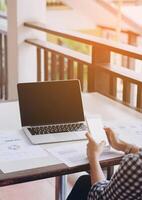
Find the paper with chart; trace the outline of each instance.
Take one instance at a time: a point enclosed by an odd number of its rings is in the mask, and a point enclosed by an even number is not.
[[[67,145],[67,144],[57,147],[49,148],[48,151],[53,155],[62,161],[62,162],[71,167],[72,166],[80,165],[83,164],[88,163],[87,157],[86,154],[86,150],[83,148],[85,147],[84,144],[82,144],[76,143],[78,144],[73,144]]]
[[[57,147],[54,147],[47,149],[49,152],[59,159],[68,166],[71,167],[79,165],[87,164],[88,162],[87,154],[86,153],[86,149],[87,141],[85,142],[81,142],[73,144],[67,145],[68,144]],[[103,152],[100,158],[100,161],[105,159],[109,159],[118,157],[123,155],[123,153],[122,152],[118,152],[111,150],[109,151]]]
[[[69,145],[64,145],[57,147],[49,148],[48,151],[53,154],[53,155],[59,159],[64,163],[70,167],[76,166],[78,165],[87,164],[88,162],[86,151],[87,141],[88,140],[84,141],[76,143],[76,142]],[[107,145],[106,146],[104,149],[104,151],[101,156],[100,159],[101,160],[114,158],[120,156],[124,155],[123,154],[122,152],[118,152],[110,149],[110,147],[109,147],[106,135],[103,129],[103,125],[101,120],[102,119],[97,117],[95,118],[88,118],[87,121],[88,126],[91,133],[94,139],[97,143],[102,142],[100,141],[105,140]]]
[[[24,138],[19,132],[13,132],[15,131],[8,133],[7,131],[5,132],[0,133],[0,167],[3,172],[6,173],[14,171],[18,171],[20,170],[32,168],[39,167],[46,164],[47,166],[47,152],[39,146],[35,146],[31,144],[26,140]],[[39,158],[41,158],[45,161],[40,163],[39,163],[37,159]],[[28,161],[30,160],[31,162]]]
[[[142,147],[142,120],[128,120],[122,121],[118,120],[120,121],[108,122],[105,121],[104,124],[105,126],[110,127],[113,131],[117,133],[119,138],[129,143],[134,144],[140,147]]]
[[[16,133],[3,133],[5,134],[0,134],[0,161],[10,161],[14,160],[14,161],[18,160],[34,158],[39,157],[43,157],[47,156],[47,154],[45,150],[44,150],[39,146],[35,146],[31,144],[24,140],[22,136],[20,134]]]

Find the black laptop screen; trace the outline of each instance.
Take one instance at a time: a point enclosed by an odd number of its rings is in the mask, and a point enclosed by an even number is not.
[[[20,107],[21,120],[22,126],[39,125],[51,124],[58,123],[66,123],[71,122],[84,121],[84,117],[81,96],[80,89],[80,85],[78,80],[71,80],[69,81],[54,81],[48,82],[26,83],[19,83],[18,86],[19,105]]]

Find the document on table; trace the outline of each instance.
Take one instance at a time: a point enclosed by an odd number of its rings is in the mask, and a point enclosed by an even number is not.
[[[131,120],[123,121],[125,120],[121,121],[119,119],[118,123],[117,121],[111,122],[106,122],[105,120],[104,125],[108,127],[109,127],[116,133],[117,133],[119,138],[123,140],[132,144],[134,144],[140,147],[142,147],[142,122],[139,120],[135,121],[137,120]]]
[[[23,134],[19,130],[19,132],[14,131],[9,133],[6,131],[5,133],[4,131],[0,133],[0,169],[5,173],[16,171],[44,166],[49,165],[48,160],[47,161],[48,156],[47,151],[46,151],[39,146],[32,145],[29,141],[25,139]],[[40,161],[41,159],[41,163]]]
[[[48,148],[47,150],[52,154],[59,159],[68,166],[71,167],[79,165],[87,164],[88,162],[88,160],[86,152],[86,148],[87,142],[81,142],[79,143],[67,145],[64,145],[57,147]],[[123,153],[114,151],[112,150],[107,151],[103,152],[100,158],[100,161],[105,159],[109,159],[121,156],[123,156]]]

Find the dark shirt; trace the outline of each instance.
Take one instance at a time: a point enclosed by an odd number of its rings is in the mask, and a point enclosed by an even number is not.
[[[117,171],[112,177],[110,181],[106,180],[98,182],[93,185],[92,186],[90,191],[88,195],[88,200],[142,200],[142,149],[136,154],[129,154],[124,156],[119,167]]]

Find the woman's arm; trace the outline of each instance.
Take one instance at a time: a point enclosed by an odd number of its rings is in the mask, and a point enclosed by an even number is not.
[[[99,158],[101,154],[102,153],[104,148],[105,142],[102,141],[102,142],[98,144],[96,143],[91,135],[92,134],[87,133],[86,136],[88,140],[87,149],[87,155],[89,160],[90,166],[90,172],[92,185],[99,181],[105,180],[106,179],[102,170],[99,162]]]
[[[99,162],[97,158],[96,160],[94,159],[90,164],[90,169],[91,181],[92,185],[95,184],[95,183],[106,179],[102,170]]]
[[[105,131],[107,135],[107,137],[111,146],[115,149],[121,151],[125,152],[126,153],[138,153],[139,151],[139,147],[138,147],[135,145],[133,145],[129,143],[127,143],[119,139],[115,133],[109,128],[105,128]]]

